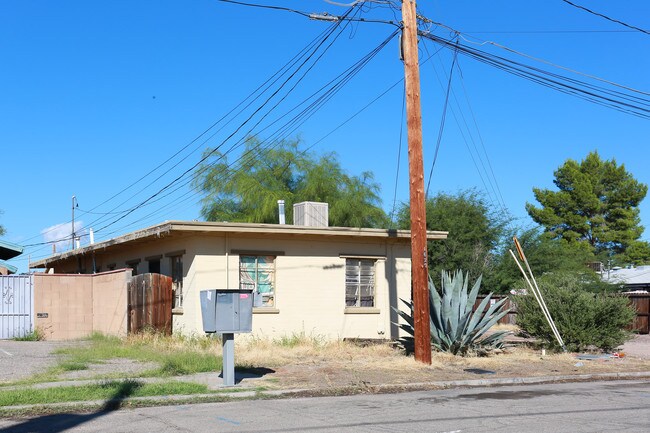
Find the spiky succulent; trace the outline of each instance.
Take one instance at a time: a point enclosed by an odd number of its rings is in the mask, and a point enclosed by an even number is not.
[[[509,333],[505,331],[497,332],[485,337],[487,331],[510,311],[504,307],[505,299],[494,303],[490,302],[492,293],[485,297],[473,312],[473,307],[477,298],[481,281],[481,276],[477,280],[468,294],[468,277],[463,275],[462,271],[457,271],[453,276],[443,270],[441,293],[437,289],[429,277],[430,324],[432,345],[441,351],[456,354],[465,354],[469,350],[481,347],[498,348],[503,347],[503,339]],[[401,323],[397,325],[410,335],[400,340],[407,350],[412,350],[414,330],[412,302],[402,300],[409,308],[408,312],[395,309],[399,316],[403,318],[406,323]]]

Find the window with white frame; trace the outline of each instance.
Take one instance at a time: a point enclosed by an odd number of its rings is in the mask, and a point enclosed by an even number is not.
[[[345,274],[346,294],[346,307],[375,307],[375,259],[353,258],[346,258]]]
[[[261,255],[240,255],[239,262],[239,283],[240,289],[244,289],[253,290],[255,296],[262,296],[261,307],[275,307],[275,256]]]

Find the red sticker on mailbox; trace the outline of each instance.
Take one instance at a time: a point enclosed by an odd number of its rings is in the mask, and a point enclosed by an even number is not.
[[[240,294],[240,299],[245,299],[249,297],[249,295],[247,294]]]

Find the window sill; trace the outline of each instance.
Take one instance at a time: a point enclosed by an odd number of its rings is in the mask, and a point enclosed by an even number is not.
[[[371,307],[346,307],[344,311],[345,314],[380,314],[381,310],[379,308]]]
[[[279,314],[280,310],[276,308],[268,307],[254,307],[253,309],[253,313],[256,314]]]
[[[184,313],[184,311],[182,307],[172,308],[172,314],[175,315],[183,315]]]

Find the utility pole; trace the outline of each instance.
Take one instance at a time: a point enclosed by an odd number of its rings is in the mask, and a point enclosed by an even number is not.
[[[72,216],[71,237],[72,246],[71,244],[71,250],[75,250],[75,203],[76,197],[74,194],[72,197]]]
[[[402,18],[403,26],[402,45],[405,73],[405,80],[409,169],[410,204],[411,224],[411,265],[412,279],[415,351],[415,360],[431,365],[430,320],[428,282],[425,197],[424,182],[422,140],[422,126],[420,96],[420,83],[418,54],[416,0],[402,0]]]

